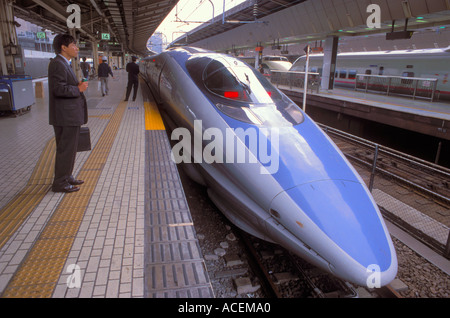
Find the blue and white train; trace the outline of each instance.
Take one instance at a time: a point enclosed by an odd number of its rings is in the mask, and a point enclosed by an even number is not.
[[[184,47],[169,50],[140,61],[141,71],[150,87],[168,126],[172,131],[172,140],[178,140],[183,133],[202,137],[199,148],[199,141],[184,135],[185,147],[178,147],[175,156],[181,156],[189,176],[207,187],[210,198],[231,222],[250,234],[285,247],[309,262],[347,281],[364,286],[383,286],[392,281],[397,274],[397,256],[387,229],[379,210],[364,182],[334,143],[300,108],[256,70],[234,57],[195,48]],[[200,157],[206,154],[213,156],[213,161]],[[225,141],[218,141],[218,137],[225,137]],[[257,142],[252,144],[252,138],[258,138]]]

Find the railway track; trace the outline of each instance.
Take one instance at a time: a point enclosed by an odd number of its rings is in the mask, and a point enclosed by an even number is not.
[[[345,155],[351,160],[372,169],[376,172],[388,177],[402,185],[411,189],[431,199],[447,208],[450,208],[450,169],[431,163],[395,150],[387,147],[381,146],[350,134],[322,125],[320,125],[329,135]]]
[[[240,230],[239,235],[247,250],[248,262],[253,272],[257,275],[265,296],[269,298],[358,298],[359,296],[356,290],[355,286],[317,268],[309,264],[300,258],[280,246],[268,243],[241,231]],[[403,298],[390,285],[377,289],[373,289],[371,293],[371,297],[382,298]]]
[[[450,221],[448,217],[448,212],[450,208],[450,169],[414,157],[329,127],[320,125],[346,156],[366,181],[370,190],[374,188],[386,193],[403,204],[403,211],[399,213],[399,209],[395,212],[380,206],[383,216],[433,249],[448,258],[450,254]]]

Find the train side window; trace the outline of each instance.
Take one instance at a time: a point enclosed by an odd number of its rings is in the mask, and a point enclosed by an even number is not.
[[[403,72],[402,75],[402,77],[414,77],[415,73],[413,72]],[[407,85],[408,85],[412,84],[413,80],[405,79],[401,79],[401,83]]]
[[[384,67],[379,67],[379,71],[378,75],[383,75],[384,71]]]
[[[355,70],[350,70],[348,76],[349,79],[356,79],[356,77],[357,71]]]
[[[343,70],[341,72],[340,70],[339,77],[340,78],[346,78],[347,76],[347,71]]]
[[[402,77],[414,77],[414,72],[403,72],[402,75]]]
[[[338,78],[338,72],[336,70],[335,74],[335,78]]]
[[[367,75],[371,75],[372,74],[372,70],[368,69],[365,71],[366,76]]]

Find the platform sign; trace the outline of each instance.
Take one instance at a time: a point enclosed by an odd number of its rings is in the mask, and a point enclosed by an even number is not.
[[[37,32],[36,35],[38,39],[45,39],[46,35],[46,33],[44,32]]]
[[[110,34],[108,33],[101,33],[101,39],[104,40],[110,40]]]

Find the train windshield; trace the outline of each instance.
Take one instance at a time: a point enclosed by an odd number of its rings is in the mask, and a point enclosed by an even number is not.
[[[254,124],[269,126],[290,126],[299,124],[304,121],[303,115],[297,105],[296,105],[269,82],[261,73],[242,62],[236,59],[224,56],[216,58],[204,57],[195,58],[187,62],[187,68],[194,80],[201,89],[204,87],[211,100],[220,111],[233,118]]]
[[[244,64],[239,61],[230,61],[232,65],[224,59],[219,58],[211,61],[205,69],[203,76],[204,83],[207,89],[216,94],[225,98],[248,103],[257,104],[272,103],[274,99],[282,99],[277,90],[262,76],[255,72]]]

